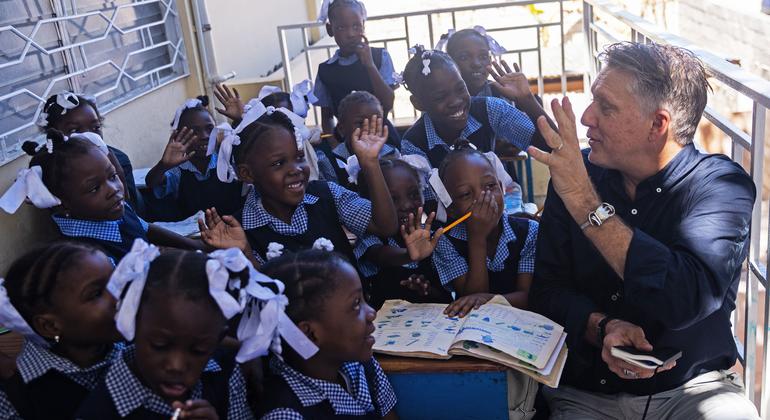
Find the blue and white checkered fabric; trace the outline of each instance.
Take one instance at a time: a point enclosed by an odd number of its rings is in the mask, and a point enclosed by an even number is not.
[[[122,242],[122,237],[119,230],[120,225],[123,223],[123,219],[112,221],[96,221],[77,219],[53,215],[52,217],[54,221],[58,226],[63,236],[72,237],[85,237],[118,243]],[[149,229],[149,224],[142,219],[138,218],[145,232]],[[131,207],[126,202],[125,207]]]
[[[383,49],[381,65],[378,71],[383,80],[387,85],[392,86],[396,85],[394,77],[395,69],[391,58],[387,50]],[[313,104],[320,107],[332,107],[332,98],[328,88],[317,76],[315,80],[314,94],[318,100]],[[347,66],[352,65],[359,61],[358,56],[355,54],[345,57],[339,55],[340,51],[338,49],[326,63],[332,64],[337,62],[342,66]]]
[[[349,391],[338,384],[306,376],[273,356],[270,363],[271,370],[282,376],[301,403],[306,407],[318,404],[325,400],[329,401],[336,415],[360,416],[373,411],[374,407],[367,383],[363,365],[357,362],[350,362],[343,364],[340,373],[347,382]],[[376,392],[378,399],[378,404],[382,412],[377,415],[382,418],[395,407],[396,397],[392,387],[378,363],[374,359]],[[294,410],[283,408],[278,408],[267,413],[261,420],[302,420],[302,416]]]
[[[364,277],[371,277],[375,275],[379,272],[379,267],[375,264],[368,260],[363,258],[364,255],[369,248],[376,245],[383,245],[382,239],[374,235],[364,235],[356,244],[353,251],[355,257],[358,262],[359,270]],[[387,245],[396,248],[402,248],[402,246],[397,243],[394,238],[387,238]],[[419,262],[411,262],[403,266],[410,269],[414,269],[418,268]]]
[[[125,417],[139,408],[143,408],[161,415],[171,417],[175,410],[159,396],[142,384],[129,367],[135,356],[134,346],[130,346],[125,350],[122,357],[117,359],[109,370],[105,378],[107,388],[118,413],[121,417]],[[228,409],[228,419],[254,419],[253,414],[245,403],[245,381],[240,373],[240,369],[236,367],[229,381],[230,403]],[[203,386],[199,380],[191,392],[190,399],[201,399],[203,394]],[[219,372],[222,368],[211,358],[202,372]],[[240,393],[244,395],[239,397],[233,397]]]
[[[8,399],[5,393],[0,390],[0,420],[24,420],[17,412],[14,407]]]
[[[216,176],[217,153],[213,153],[210,157],[209,163],[204,173],[201,173],[195,165],[191,161],[186,161],[179,165],[165,172],[165,182],[153,189],[153,194],[158,198],[163,198],[170,195],[176,196],[178,193],[183,170],[193,173],[197,181],[205,181],[211,176]]]
[[[450,291],[454,291],[451,281],[466,274],[469,269],[467,260],[461,256],[448,238],[441,237],[433,256],[433,262],[437,269],[441,283]],[[487,267],[489,271],[498,272],[505,270],[505,260],[509,257],[508,244],[518,239],[511,226],[508,217],[503,215],[503,230],[500,236],[495,255],[492,259],[487,258]],[[534,260],[539,223],[530,220],[528,234],[521,252],[518,268],[518,273],[532,273],[534,269]],[[447,235],[467,242],[467,233],[465,223],[455,226]]]
[[[51,370],[61,373],[74,382],[90,390],[94,389],[104,373],[115,360],[119,359],[123,346],[117,343],[104,359],[87,368],[82,368],[71,361],[52,352],[47,348],[25,339],[22,350],[17,359],[16,364],[21,377],[24,383],[28,383],[44,375]]]
[[[319,197],[306,193],[304,199],[297,207],[289,224],[269,214],[261,204],[261,200],[253,190],[247,198],[244,206],[242,223],[244,230],[248,230],[267,225],[272,230],[282,235],[293,236],[304,234],[308,227],[308,218],[306,206],[318,203]],[[339,218],[343,225],[354,234],[359,237],[364,235],[371,219],[372,211],[371,202],[344,188],[335,183],[329,182],[329,186]]]
[[[509,103],[499,98],[486,98],[489,122],[493,131],[497,137],[505,139],[518,148],[524,150],[530,145],[532,137],[535,132],[535,127],[528,117]],[[449,145],[446,141],[440,138],[431,119],[427,114],[423,114],[428,148],[432,149],[439,145]],[[467,124],[463,130],[460,137],[466,138],[481,128],[483,124],[469,115]],[[402,142],[402,154],[417,154],[427,158],[426,154],[419,148],[405,138]]]

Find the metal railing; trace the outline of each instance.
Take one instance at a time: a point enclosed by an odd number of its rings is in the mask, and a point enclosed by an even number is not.
[[[712,107],[707,107],[703,115],[732,141],[731,153],[733,160],[743,164],[746,152],[750,157],[751,165],[749,170],[759,195],[755,203],[750,232],[749,255],[746,262],[745,281],[744,329],[745,335],[742,345],[736,340],[742,353],[746,394],[757,405],[763,418],[769,418],[770,411],[770,387],[762,385],[760,401],[756,401],[757,381],[757,334],[759,285],[767,289],[767,268],[768,254],[761,255],[760,241],[762,234],[762,206],[766,204],[761,196],[764,184],[764,152],[766,131],[767,111],[770,106],[770,82],[753,75],[687,40],[663,31],[655,25],[636,16],[605,0],[583,0],[583,28],[588,49],[589,69],[588,82],[595,76],[601,64],[597,58],[603,44],[600,40],[610,43],[623,40],[628,41],[665,43],[684,47],[696,54],[704,63],[709,74],[734,93],[752,101],[752,127],[750,135]],[[768,321],[770,317],[770,294],[765,293],[764,304],[764,321],[761,331],[763,338],[761,384],[767,384],[770,355],[768,351]],[[620,35],[610,27],[618,24],[631,32]],[[737,325],[733,322],[734,331]]]
[[[521,10],[522,6],[549,4],[559,4],[559,19],[523,25],[514,25],[486,28],[487,33],[494,34],[516,30],[527,30],[532,31],[536,40],[534,46],[526,46],[515,48],[511,45],[505,45],[509,50],[501,56],[522,64],[524,54],[532,54],[536,55],[538,89],[540,96],[544,91],[544,81],[542,43],[542,32],[543,28],[558,27],[560,38],[560,73],[562,94],[566,93],[567,85],[565,70],[564,31],[564,0],[520,0],[459,7],[427,10],[367,17],[367,35],[372,45],[388,49],[389,45],[398,44],[404,51],[416,44],[423,44],[430,49],[449,28],[457,29],[458,18],[465,14],[491,9],[500,9],[502,14],[516,9]],[[325,26],[317,21],[277,26],[284,74],[284,88],[288,90],[298,80],[308,79],[315,80],[318,64],[330,58],[337,46],[326,37],[312,44],[311,30]],[[304,63],[298,64],[305,67],[301,73],[301,78],[295,78],[294,59],[298,57],[290,57],[288,39],[291,33],[299,31],[302,40],[300,56],[304,55]],[[399,34],[384,34],[379,31],[370,31],[377,22],[387,22],[389,28],[402,27]],[[412,109],[399,115],[410,115],[416,118],[417,112],[408,101],[404,101],[401,105]],[[396,71],[402,70],[406,63],[395,62]],[[451,24],[438,27],[438,21],[447,19]],[[317,106],[313,113],[314,123],[319,122]],[[395,107],[392,113],[393,118],[398,118]],[[313,55],[322,50],[325,54]]]

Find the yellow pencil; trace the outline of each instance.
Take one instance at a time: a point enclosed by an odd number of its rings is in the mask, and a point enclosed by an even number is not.
[[[472,212],[468,212],[468,213],[459,218],[444,228],[443,233],[445,234],[454,227],[468,219],[472,214]]]

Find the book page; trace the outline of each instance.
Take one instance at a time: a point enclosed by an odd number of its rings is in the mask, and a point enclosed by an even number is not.
[[[467,316],[467,320],[456,336],[456,341],[467,340],[484,344],[532,365],[539,369],[544,369],[555,350],[563,332],[563,327],[538,314],[503,305],[491,304],[486,304],[473,311]]]
[[[374,351],[389,354],[420,357],[433,357],[450,358],[448,351],[454,341],[457,333],[465,320],[454,317],[450,318],[443,314],[446,304],[414,304],[400,300],[388,300],[378,312],[375,321],[375,337]]]

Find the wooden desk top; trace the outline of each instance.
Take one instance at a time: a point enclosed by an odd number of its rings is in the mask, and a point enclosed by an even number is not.
[[[508,368],[502,365],[492,362],[480,359],[464,356],[454,356],[448,360],[404,357],[381,354],[375,353],[375,357],[383,369],[387,373],[456,373],[479,372],[505,372]]]

